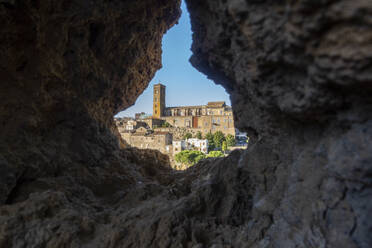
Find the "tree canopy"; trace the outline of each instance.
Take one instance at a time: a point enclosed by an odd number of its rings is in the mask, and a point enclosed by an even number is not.
[[[214,135],[210,132],[208,132],[205,136],[205,137],[208,141],[209,150],[213,150],[215,148],[214,141],[213,142]]]
[[[222,142],[225,141],[225,137],[223,133],[220,131],[218,131],[214,133],[213,138],[213,142],[215,146],[215,147],[220,148],[222,147]]]
[[[199,139],[202,139],[202,133],[199,131],[197,132],[195,137]]]
[[[222,157],[225,155],[220,151],[212,151],[207,154],[207,155],[199,151],[189,150],[185,150],[176,154],[175,157],[176,162],[189,165],[193,165],[200,161],[201,160],[207,158],[211,158]]]
[[[233,135],[229,134],[226,136],[227,147],[228,146],[230,147],[235,145],[236,144],[235,137]]]

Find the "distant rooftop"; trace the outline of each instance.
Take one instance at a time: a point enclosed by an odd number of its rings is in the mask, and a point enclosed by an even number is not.
[[[222,107],[226,106],[226,105],[224,101],[218,101],[214,102],[208,102],[207,106],[212,107]]]
[[[208,102],[207,105],[188,106],[180,106],[166,107],[166,109],[179,108],[201,108],[205,106],[212,108],[214,108],[225,107],[226,105],[225,101],[217,101],[215,102]]]

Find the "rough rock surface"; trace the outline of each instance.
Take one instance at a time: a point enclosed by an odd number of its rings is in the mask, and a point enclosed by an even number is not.
[[[285,1],[221,0],[188,0],[194,35],[192,64],[217,82],[223,85],[230,94],[238,127],[249,132],[256,141],[240,159],[240,172],[247,175],[248,188],[244,189],[252,195],[251,209],[247,211],[250,216],[242,227],[240,235],[248,239],[247,247],[371,247],[372,214],[372,110],[372,2],[364,0]]]
[[[179,14],[179,1],[146,0],[142,1],[70,1],[0,0],[0,80],[0,247],[287,247],[371,247],[372,179],[372,107],[371,98],[372,60],[371,3],[367,0],[348,1],[312,0],[300,1],[186,0],[191,14],[194,36],[192,64],[224,87],[231,95],[237,125],[250,133],[252,143],[247,151],[235,151],[227,158],[203,161],[184,172],[171,171],[164,156],[153,151],[139,151],[135,149],[121,149],[112,118],[116,112],[133,104],[160,65],[161,36],[176,20]]]

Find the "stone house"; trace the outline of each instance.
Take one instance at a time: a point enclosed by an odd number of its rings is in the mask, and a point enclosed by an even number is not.
[[[184,140],[176,140],[178,141],[173,141],[172,144],[173,152],[173,156],[182,151],[183,150],[185,150],[187,148],[186,143]]]
[[[208,141],[207,139],[203,139],[192,138],[185,140],[187,148],[188,149],[193,150],[197,150],[202,152],[206,154],[207,152],[208,154]]]
[[[135,132],[125,132],[121,133],[122,138],[127,142],[130,146],[135,147],[142,149],[154,149],[167,154],[172,153],[172,134],[168,132],[152,132],[143,127],[139,127]]]

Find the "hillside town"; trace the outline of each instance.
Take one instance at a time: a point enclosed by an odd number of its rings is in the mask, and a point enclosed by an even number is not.
[[[246,148],[248,139],[245,133],[239,132],[234,126],[234,121],[232,108],[223,102],[209,102],[205,105],[199,106],[188,106],[166,107],[165,102],[165,86],[159,83],[153,86],[153,115],[148,115],[144,112],[135,114],[134,118],[129,117],[115,118],[115,120],[118,130],[126,145],[142,149],[152,149],[157,150],[169,156],[172,166],[176,169],[184,169],[186,165],[182,161],[180,153],[191,154],[183,151],[194,151],[193,155],[198,158],[188,163],[190,165],[205,157],[215,157],[224,156],[233,150]]]

